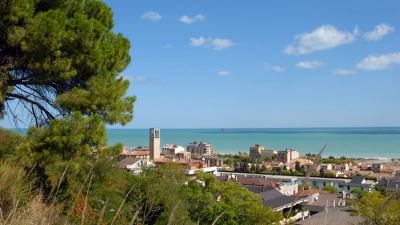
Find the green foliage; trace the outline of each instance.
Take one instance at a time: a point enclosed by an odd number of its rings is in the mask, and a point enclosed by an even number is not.
[[[129,51],[130,45],[129,41],[120,34],[114,34],[113,29],[112,10],[100,1],[94,0],[83,1],[79,0],[13,0],[0,2],[0,113],[4,114],[4,107],[7,102],[16,100],[21,101],[22,108],[31,114],[37,125],[42,125],[59,114],[64,115],[78,110],[84,115],[98,114],[106,123],[126,123],[132,119],[134,97],[125,95],[130,82],[121,78],[120,74],[127,66],[130,61]]]
[[[326,186],[322,188],[324,189],[323,190],[328,192],[331,193],[338,193],[339,191],[337,187],[333,186]]]
[[[283,171],[282,169],[281,175],[285,175],[288,176],[292,174],[290,170],[284,169]]]
[[[168,164],[152,169],[145,170],[142,174],[135,176],[117,168],[111,157],[119,152],[120,146],[113,148],[104,148],[105,140],[104,126],[100,117],[94,116],[87,118],[77,112],[63,119],[55,119],[45,128],[32,128],[27,132],[26,141],[17,146],[14,158],[18,163],[23,165],[33,182],[31,186],[44,194],[44,202],[54,202],[60,206],[62,214],[73,224],[80,223],[82,214],[84,219],[84,224],[96,224],[99,220],[109,225],[113,220],[117,224],[128,224],[136,214],[135,222],[145,224],[193,224],[199,221],[203,224],[210,224],[219,217],[216,224],[271,224],[280,220],[283,215],[263,206],[261,197],[254,194],[239,184],[231,182],[221,183],[211,174],[198,174],[199,180],[189,180],[181,166],[174,164]],[[106,210],[102,212],[104,206]]]
[[[355,215],[361,216],[364,220],[362,224],[367,225],[395,225],[399,224],[400,219],[400,215],[398,211],[400,207],[400,201],[399,196],[385,196],[378,192],[374,191],[374,192],[367,193],[357,200],[352,203],[352,207]]]
[[[189,189],[188,200],[190,203],[190,215],[194,221],[198,221],[202,224],[212,224],[215,219],[222,214],[222,215],[216,224],[274,224],[282,219],[281,213],[273,212],[271,208],[267,208],[263,206],[261,196],[257,196],[238,183],[232,182],[218,182],[213,175],[199,173],[198,176],[201,182],[195,181],[190,181],[188,185]]]
[[[360,173],[357,173],[356,176],[361,176],[365,178],[366,180],[370,180],[377,181],[377,177],[372,175],[364,175]]]
[[[49,225],[64,224],[64,219],[56,206],[46,205],[43,201],[40,194],[35,193],[30,188],[30,180],[26,178],[26,174],[23,168],[13,163],[2,161],[0,161],[0,204],[1,208],[0,225],[12,224],[19,225],[31,224],[44,225]]]
[[[330,171],[326,172],[323,174],[323,177],[331,178],[335,178],[336,176],[337,175],[332,172],[328,172]]]
[[[304,184],[300,187],[299,186],[299,190],[303,189],[304,190],[308,190],[312,188],[313,187],[309,184],[306,183]]]
[[[25,137],[0,129],[0,160],[8,159],[0,162],[0,205],[4,213],[13,212],[11,224],[63,224],[63,219],[72,224],[193,224],[199,222],[205,224],[247,224],[276,224],[283,216],[263,206],[261,197],[253,194],[238,183],[220,183],[211,175],[199,174],[200,182],[188,179],[181,167],[170,164],[147,170],[137,177],[117,168],[115,158],[121,150],[121,145],[107,147],[105,124],[126,123],[132,119],[135,97],[125,95],[130,83],[119,74],[127,67],[130,60],[129,52],[130,42],[120,34],[113,33],[112,10],[99,0],[8,0],[0,2],[0,119],[6,111],[21,120],[22,112],[5,107],[10,101],[17,101],[31,115],[36,127],[30,128]],[[233,157],[231,163],[242,163],[245,172],[258,172],[261,168],[254,166],[256,159]],[[16,198],[23,207],[21,211],[17,206]],[[0,218],[0,225],[9,223]]]
[[[28,183],[25,179],[25,171],[21,168],[17,166],[4,161],[0,161],[0,205],[2,216],[3,217],[7,216],[12,210],[16,205],[16,200],[19,199],[19,204],[24,205],[28,199],[28,192],[29,188]]]
[[[302,171],[300,162],[298,161],[296,161],[295,164],[295,170],[298,171]]]
[[[320,161],[321,164],[333,164],[340,165],[348,163],[350,163],[354,162],[354,159],[350,158],[347,158],[343,156],[339,158],[337,158],[333,156],[329,156],[329,158],[322,158]]]
[[[305,176],[305,172],[296,170],[295,170],[291,172],[291,175],[298,176]]]
[[[357,195],[358,198],[361,198],[369,192],[367,191],[366,191],[359,189],[354,189],[350,192],[353,194]]]
[[[72,211],[72,215],[69,215],[70,219],[79,218],[82,210],[82,206],[88,189],[89,191],[87,213],[88,218],[96,219],[99,215],[92,211],[100,211],[105,201],[110,209],[116,209],[124,197],[128,181],[127,174],[115,167],[115,161],[112,160],[112,156],[116,156],[121,151],[121,146],[105,147],[106,140],[105,127],[100,116],[95,115],[88,118],[83,116],[79,113],[75,113],[62,119],[53,119],[47,128],[30,128],[25,141],[18,146],[14,157],[15,161],[22,165],[28,170],[36,188],[42,192],[46,201],[53,201],[54,198],[63,204],[63,208],[67,214]],[[109,221],[114,217],[115,211],[111,213],[106,212],[104,216],[105,221]],[[119,221],[128,221],[127,217],[120,216]]]
[[[135,211],[139,209],[138,221],[147,224],[167,224],[170,219],[173,224],[191,224],[191,222],[188,211],[190,202],[186,201],[187,186],[184,184],[187,182],[187,178],[182,168],[176,164],[167,164],[154,169],[146,170],[141,174],[130,178],[130,184],[133,188],[127,203],[131,205]]]
[[[9,158],[13,156],[17,150],[17,146],[26,140],[25,139],[22,135],[21,135],[15,132],[0,128],[0,159],[4,159]]]

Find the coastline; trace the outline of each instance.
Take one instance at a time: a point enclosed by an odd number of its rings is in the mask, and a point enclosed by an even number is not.
[[[368,160],[379,160],[383,161],[400,157],[400,127],[363,128],[356,128],[251,128],[223,129],[223,133],[220,129],[161,129],[161,144],[176,144],[184,146],[194,141],[205,141],[214,145],[216,153],[223,154],[236,154],[239,152],[248,152],[251,145],[258,144],[263,144],[267,149],[283,150],[287,148],[296,150],[303,154],[310,153],[318,153],[320,148],[325,144],[329,145],[323,155],[325,157],[332,156],[339,157],[344,156],[354,158],[360,158]],[[148,129],[107,129],[109,144],[121,143],[126,146],[131,148],[148,145]]]
[[[194,141],[207,141],[215,146],[216,153],[223,154],[236,154],[239,152],[248,152],[251,145],[258,144],[263,144],[266,148],[278,150],[282,150],[289,148],[297,150],[302,154],[311,153],[317,153],[324,144],[329,144],[323,157],[333,156],[338,157],[342,156],[367,160],[389,161],[392,158],[400,158],[400,127],[342,127],[340,128],[225,128],[222,130],[217,128],[207,129],[203,128],[197,129],[161,129],[161,144],[178,144],[184,146]],[[148,129],[114,128],[108,128],[108,145],[120,143],[127,147],[131,148],[148,145]],[[26,129],[12,129],[25,134]]]

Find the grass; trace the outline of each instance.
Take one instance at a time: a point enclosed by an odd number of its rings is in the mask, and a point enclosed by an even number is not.
[[[12,224],[19,225],[31,224],[44,225],[54,225],[62,223],[64,219],[59,212],[58,208],[53,205],[49,205],[44,203],[42,195],[38,192],[34,190],[31,190],[31,186],[32,182],[27,179],[26,173],[23,169],[8,162],[0,161],[0,225]]]
[[[43,225],[57,225],[62,224],[67,225],[74,221],[73,210],[79,208],[78,199],[75,199],[74,206],[67,212],[62,213],[61,209],[63,208],[62,202],[57,204],[55,199],[60,183],[58,186],[52,199],[46,201],[40,192],[31,188],[33,185],[33,181],[28,179],[27,172],[21,167],[9,162],[0,160],[0,225],[7,225],[11,224],[16,225],[24,225],[28,224]],[[84,194],[84,201],[83,206],[79,215],[80,219],[80,223],[75,224],[94,224],[94,220],[99,224],[104,224],[103,218],[106,206],[102,209],[101,215],[96,220],[85,212],[87,209],[89,191],[92,175],[92,171],[91,169],[85,182],[89,181]],[[132,187],[121,204],[113,220],[114,223],[125,202],[127,197],[133,189],[135,187]],[[139,210],[138,210],[132,215],[131,224],[133,225],[138,216]],[[59,182],[61,183],[65,173],[64,172]],[[83,189],[86,185],[82,185],[81,193],[83,194]],[[78,194],[77,196],[83,196]]]

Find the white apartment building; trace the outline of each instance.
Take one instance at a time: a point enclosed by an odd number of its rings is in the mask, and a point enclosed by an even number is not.
[[[164,157],[173,157],[178,154],[180,153],[184,153],[185,152],[185,148],[179,145],[175,144],[168,144],[164,146],[163,146],[162,150]]]

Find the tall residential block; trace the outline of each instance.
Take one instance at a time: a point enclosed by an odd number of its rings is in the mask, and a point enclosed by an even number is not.
[[[211,155],[214,153],[214,149],[213,145],[206,142],[192,142],[194,143],[190,143],[187,147],[187,151],[190,152],[190,153],[198,156],[203,155]]]
[[[287,149],[283,151],[279,151],[276,159],[277,161],[285,163],[290,162],[299,158],[300,156],[300,154],[296,151],[291,149]]]
[[[255,146],[251,146],[250,148],[250,152],[249,156],[253,158],[257,158],[261,157],[262,151],[264,150],[264,146],[259,144],[255,144]]]
[[[151,159],[156,160],[160,158],[161,147],[160,142],[160,129],[155,128],[151,128],[150,131],[150,145],[149,143],[150,157]]]

